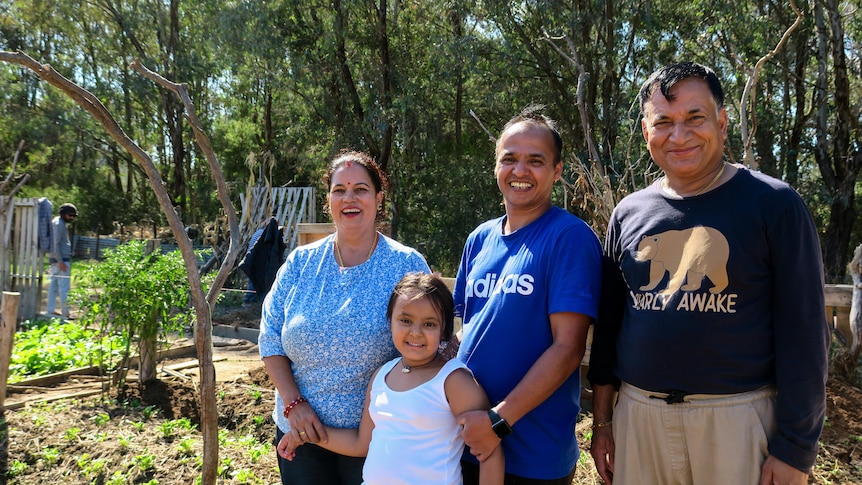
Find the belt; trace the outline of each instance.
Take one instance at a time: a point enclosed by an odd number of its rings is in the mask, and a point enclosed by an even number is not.
[[[660,400],[670,405],[679,404],[689,404],[693,405],[708,404],[717,400],[723,400],[725,405],[730,400],[740,399],[745,402],[767,396],[774,396],[776,391],[774,386],[766,386],[759,389],[737,393],[723,394],[710,394],[694,393],[678,390],[671,390],[662,392],[645,390],[624,382],[620,392],[626,392],[630,395],[641,399],[641,402],[646,402],[650,400]]]
[[[49,257],[49,263],[53,264],[58,262],[55,258]],[[62,261],[65,262],[70,262],[70,258],[62,258]]]
[[[649,397],[651,399],[657,399],[664,400],[668,404],[676,404],[685,402],[685,397],[693,394],[684,391],[675,390],[665,393],[661,393],[665,396],[651,394]]]

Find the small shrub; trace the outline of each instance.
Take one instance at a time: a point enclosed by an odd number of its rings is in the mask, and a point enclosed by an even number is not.
[[[127,480],[126,475],[122,472],[117,469],[106,482],[106,485],[125,485]]]
[[[177,250],[167,254],[148,253],[144,241],[131,241],[106,252],[105,259],[99,264],[90,266],[79,272],[79,284],[71,296],[81,309],[79,324],[113,330],[124,336],[126,345],[121,351],[122,362],[126,362],[132,355],[131,342],[136,342],[141,361],[141,376],[144,381],[155,377],[155,354],[157,340],[172,331],[180,330],[193,321],[193,313],[190,309],[190,294],[186,269],[181,253]],[[125,376],[120,374],[115,384],[122,385]]]
[[[26,472],[28,468],[27,464],[21,461],[17,460],[13,460],[8,466],[7,477],[14,477],[22,475]]]
[[[61,451],[57,448],[51,447],[45,447],[42,451],[42,463],[49,466],[57,463]]]
[[[134,457],[133,461],[135,465],[139,467],[142,472],[147,472],[155,469],[156,456],[152,454],[148,453],[143,453]]]
[[[106,413],[99,413],[89,419],[91,419],[97,426],[102,426],[106,424],[110,421],[110,416]]]
[[[74,427],[72,427],[66,431],[64,435],[64,439],[67,441],[75,441],[79,439],[80,432],[80,428]]]

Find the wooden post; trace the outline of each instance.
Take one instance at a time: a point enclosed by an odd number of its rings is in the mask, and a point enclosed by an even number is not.
[[[858,245],[854,252],[854,256],[848,266],[848,271],[852,277],[853,285],[851,307],[848,318],[850,333],[850,351],[853,358],[858,360],[859,356],[862,351],[862,324],[862,245]]]
[[[0,303],[0,315],[2,315],[0,322],[0,408],[2,408],[5,402],[7,386],[7,382],[17,320],[18,307],[21,293],[15,292],[8,292],[4,291]]]

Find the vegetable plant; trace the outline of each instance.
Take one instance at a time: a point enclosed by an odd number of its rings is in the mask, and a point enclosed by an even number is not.
[[[156,355],[158,339],[173,331],[177,331],[193,322],[193,312],[190,305],[190,295],[184,262],[179,251],[163,254],[157,251],[148,252],[144,241],[131,241],[106,252],[106,257],[100,264],[89,266],[80,273],[80,281],[72,297],[81,309],[80,323],[114,331],[126,337],[126,346],[121,354],[123,361],[114,383],[120,387],[124,381],[126,365],[132,356],[131,342],[137,342],[137,351],[141,361],[140,376],[141,381],[156,379]]]

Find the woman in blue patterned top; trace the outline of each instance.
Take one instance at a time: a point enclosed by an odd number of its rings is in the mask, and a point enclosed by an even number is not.
[[[324,425],[341,428],[358,428],[361,417],[366,388],[374,369],[397,356],[385,315],[388,299],[398,281],[409,272],[430,272],[428,265],[418,252],[378,233],[375,224],[383,203],[386,179],[379,167],[367,154],[355,152],[341,152],[330,164],[324,180],[328,190],[327,204],[337,231],[332,235],[292,251],[278,273],[274,285],[264,300],[259,341],[261,357],[276,389],[276,402],[273,417],[277,425],[276,444],[285,433],[296,433],[299,439],[312,443],[327,439]],[[292,462],[278,457],[282,485],[360,485],[364,459],[335,454],[317,446],[302,446]]]

